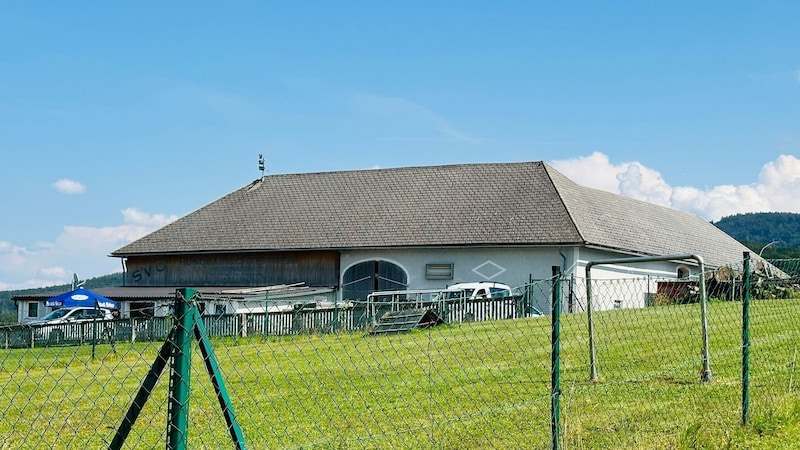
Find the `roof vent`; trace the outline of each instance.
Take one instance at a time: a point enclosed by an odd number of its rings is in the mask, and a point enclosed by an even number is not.
[[[259,154],[258,165],[259,163],[259,169],[261,173],[261,178],[263,181],[265,169],[265,159],[263,156],[263,154]]]

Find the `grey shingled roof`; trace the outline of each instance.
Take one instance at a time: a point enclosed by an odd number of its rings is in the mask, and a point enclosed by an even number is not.
[[[225,252],[408,247],[556,245],[593,245],[641,254],[655,255],[679,253],[696,253],[722,264],[733,262],[746,248],[701,218],[690,214],[580,186],[543,162],[469,164],[266,176],[112,253],[116,256]]]
[[[712,267],[735,263],[742,260],[744,252],[750,250],[709,222],[696,215],[595,189],[580,186],[548,166],[550,176],[586,244],[645,255],[698,254]]]

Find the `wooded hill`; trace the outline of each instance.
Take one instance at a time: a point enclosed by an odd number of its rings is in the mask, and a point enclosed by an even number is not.
[[[790,213],[766,212],[768,213],[752,213],[740,214],[724,217],[717,222],[711,222],[716,226],[745,245],[757,255],[760,251],[763,258],[772,259],[800,258],[800,214]]]

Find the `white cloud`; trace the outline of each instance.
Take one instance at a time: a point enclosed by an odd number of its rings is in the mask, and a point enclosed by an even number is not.
[[[568,177],[579,184],[590,187],[665,206],[669,206],[671,189],[663,179],[660,173],[637,162],[624,162],[616,165],[611,163],[607,155],[599,152],[593,152],[590,156],[550,162],[554,167]]]
[[[58,191],[67,194],[81,194],[87,191],[86,190],[85,186],[80,182],[68,179],[60,179],[51,185]]]
[[[176,215],[152,214],[132,208],[121,211],[124,222],[120,225],[101,227],[65,226],[53,242],[40,242],[29,248],[17,245],[10,242],[0,241],[0,290],[7,290],[46,286],[67,283],[72,279],[72,274],[76,273],[83,279],[121,271],[120,260],[107,256],[113,251],[177,219]]]
[[[612,165],[607,155],[599,152],[594,152],[589,156],[563,160],[552,161],[551,165],[556,169],[572,180],[581,185],[619,194],[620,192],[617,175],[625,171],[624,165]]]
[[[658,171],[648,168],[637,162],[625,162],[613,165],[605,154],[596,152],[589,156],[550,162],[554,167],[579,184],[693,213],[709,220],[718,220],[722,217],[739,213],[773,211],[800,212],[800,164],[800,160],[791,155],[781,155],[775,160],[764,165],[760,173],[758,182],[751,185],[724,185],[703,189],[686,186],[673,187],[666,182]]]
[[[672,202],[669,206],[699,215],[710,220],[718,220],[725,216],[747,212],[760,212],[772,210],[768,201],[760,195],[756,187],[745,185],[736,186],[730,185],[722,185],[703,190],[692,187],[678,187],[673,189]]]
[[[162,214],[152,214],[141,211],[135,208],[127,208],[122,211],[125,223],[132,225],[140,225],[157,228],[162,227],[178,219],[178,217],[174,215],[169,216]]]

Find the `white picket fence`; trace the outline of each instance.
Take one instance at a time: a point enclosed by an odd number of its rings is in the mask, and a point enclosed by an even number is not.
[[[349,303],[344,308],[314,308],[266,313],[262,312],[203,316],[205,326],[210,337],[238,336],[243,337],[258,335],[271,336],[295,335],[309,333],[349,332],[369,329],[387,311],[400,309],[422,307],[433,309],[447,323],[456,323],[511,319],[528,315],[521,308],[520,299],[516,297],[494,299],[462,300],[451,302],[438,302],[421,305],[410,302],[372,305],[368,308],[366,303]],[[172,324],[172,317],[151,317],[52,325],[20,325],[0,327],[0,345],[6,348],[38,347],[60,345],[85,345],[95,343],[129,341],[162,341],[166,339]]]

